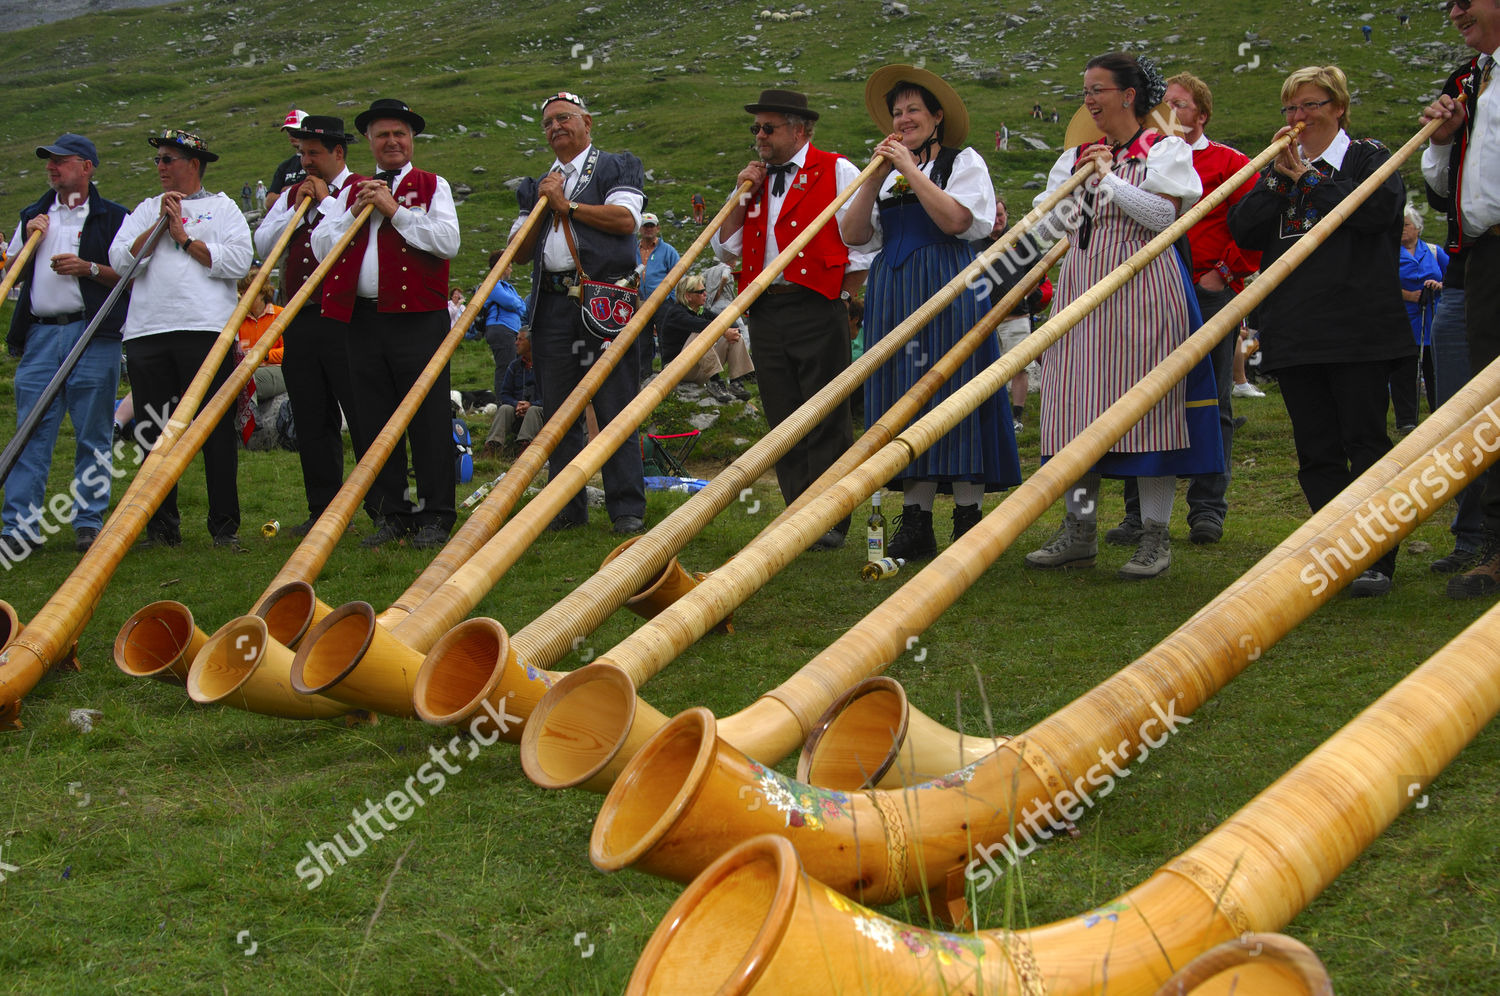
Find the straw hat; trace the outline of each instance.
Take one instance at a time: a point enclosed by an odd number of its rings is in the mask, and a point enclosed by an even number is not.
[[[1068,123],[1063,142],[1063,149],[1072,149],[1104,137],[1086,106],[1080,105]],[[1154,109],[1145,121],[1145,127],[1154,129],[1165,134],[1174,134],[1181,138],[1181,130],[1172,108],[1164,102]]]
[[[937,99],[943,112],[943,144],[952,147],[961,147],[969,132],[969,118],[967,110],[954,88],[929,70],[903,64],[891,64],[876,70],[867,83],[865,90],[865,101],[868,112],[882,134],[890,134],[892,130],[892,116],[886,105],[885,96],[896,84],[903,81],[923,86]]]

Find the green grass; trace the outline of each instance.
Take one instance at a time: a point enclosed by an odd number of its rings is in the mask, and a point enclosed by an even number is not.
[[[49,675],[25,701],[25,730],[0,737],[0,859],[21,868],[0,885],[0,988],[15,993],[341,992],[618,993],[647,938],[681,888],[631,872],[602,876],[585,857],[598,797],[534,788],[505,744],[480,752],[427,806],[312,893],[294,875],[305,846],[343,832],[352,808],[396,789],[449,733],[400,720],[367,727],[288,722],[191,704],[180,689],[126,678],[110,664],[110,645],[127,615],[157,597],[184,600],[208,631],[246,610],[294,547],[254,536],[261,521],[299,522],[305,512],[293,453],[242,455],[243,555],[212,551],[205,535],[201,461],[183,479],[184,547],[131,553],[108,586],[79,645],[82,673]],[[677,8],[617,1],[590,18],[583,3],[445,4],[396,18],[382,0],[321,6],[311,29],[305,5],[213,2],[107,13],[9,35],[0,60],[0,216],[10,217],[41,190],[33,146],[80,127],[101,145],[105,194],[130,204],[156,191],[145,131],[193,122],[224,156],[208,180],[232,192],[285,157],[277,127],[288,103],[351,118],[375,96],[402,96],[433,122],[417,161],[475,189],[460,210],[465,242],[454,279],[474,282],[515,214],[504,180],[545,167],[534,103],[564,85],[590,98],[601,144],[634,149],[654,172],[652,208],[686,214],[693,189],[724,194],[749,151],[741,105],[763,86],[801,86],[825,109],[819,143],[857,155],[874,136],[862,109],[862,79],[879,63],[921,58],[956,81],[969,104],[980,149],[996,121],[1056,145],[1063,126],[1030,125],[1033,100],[1069,113],[1083,58],[1127,40],[1148,38],[1168,69],[1193,68],[1216,88],[1215,136],[1258,151],[1275,128],[1279,79],[1296,65],[1337,60],[1356,83],[1355,131],[1399,144],[1460,46],[1429,8],[1414,9],[1410,35],[1382,13],[1374,45],[1358,41],[1358,4],[1128,5],[1004,25],[1005,11],[930,2],[891,22],[874,2],[832,1],[802,23],[756,25],[757,3]],[[980,902],[982,926],[1039,924],[1080,914],[1132,887],[1229,816],[1489,607],[1447,600],[1426,564],[1449,549],[1446,509],[1408,539],[1392,597],[1325,606],[1198,712],[1195,722],[1082,821],[1082,839],[1048,843]],[[1106,551],[1096,572],[1027,573],[1020,558],[1050,533],[1056,515],[1029,531],[921,641],[927,657],[904,656],[890,668],[925,713],[985,733],[981,694],[1000,733],[1030,727],[1150,648],[1305,519],[1284,413],[1275,394],[1243,404],[1229,534],[1217,547],[1189,547],[1179,508],[1171,573],[1144,586],[1112,579],[1125,551]],[[1408,811],[1287,928],[1325,959],[1340,993],[1489,993],[1500,940],[1500,861],[1489,828],[1500,781],[1500,739],[1490,727],[1432,784],[1428,809]],[[646,687],[645,698],[667,714],[700,703],[725,716],[789,675],[878,605],[895,585],[858,583],[856,550],[800,558],[736,613],[736,634],[707,636]],[[597,513],[590,529],[542,537],[477,609],[516,630],[584,579],[616,543]],[[347,537],[317,583],[324,601],[388,604],[425,565],[413,551],[363,552]],[[779,506],[773,484],[761,481],[759,515],[735,505],[682,554],[688,569],[709,570],[741,548]],[[29,620],[77,561],[64,542],[5,574],[3,595]],[[708,477],[757,432],[755,418],[732,405],[701,443],[695,472]],[[991,156],[998,187],[1014,197],[1054,154]],[[570,670],[641,625],[620,614],[558,666]],[[455,360],[454,386],[486,385],[488,350],[468,342]],[[0,360],[0,423],[13,424],[10,359]],[[88,706],[105,714],[92,734],[71,728],[67,712]],[[72,440],[65,428],[52,483],[64,486]],[[652,495],[649,520],[658,521],[681,497]],[[667,404],[655,420],[674,429],[686,406]],[[1118,491],[1106,487],[1101,520],[1120,514]],[[1036,433],[1021,436],[1028,472],[1035,467]],[[1272,45],[1237,54],[1247,29]],[[915,901],[887,911],[919,922]],[[1056,65],[1028,72],[1030,52]],[[1258,50],[1260,68],[1231,73]]]

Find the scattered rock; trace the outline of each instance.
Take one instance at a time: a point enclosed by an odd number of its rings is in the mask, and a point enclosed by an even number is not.
[[[86,734],[92,732],[94,723],[103,718],[103,713],[97,709],[82,708],[69,711],[69,723],[82,733]]]

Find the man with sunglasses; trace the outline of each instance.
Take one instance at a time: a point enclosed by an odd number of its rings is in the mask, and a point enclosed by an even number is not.
[[[579,300],[573,293],[580,270],[592,281],[613,283],[633,272],[638,266],[636,233],[642,222],[644,169],[632,154],[604,152],[592,143],[592,119],[581,96],[561,91],[542,103],[542,128],[556,159],[544,177],[524,180],[516,191],[521,214],[511,231],[513,237],[533,209],[547,213],[517,252],[517,258],[530,257],[534,270],[530,302],[532,355],[545,412],[558,412],[607,344],[585,329]],[[606,509],[616,534],[633,534],[643,530],[646,509],[643,465],[638,435],[633,432],[602,465]],[[639,393],[639,341],[631,344],[592,399],[599,425],[608,425]],[[576,457],[585,445],[582,419],[569,426],[552,453],[550,465],[554,474]],[[587,507],[581,490],[558,514],[548,528],[557,531],[587,524]]]
[[[1461,267],[1450,267],[1450,279],[1463,288],[1469,371],[1480,371],[1500,354],[1500,94],[1490,85],[1500,44],[1500,0],[1458,0],[1445,5],[1447,16],[1469,47],[1481,54],[1459,67],[1441,96],[1423,111],[1423,122],[1439,118],[1445,122],[1434,132],[1422,159],[1423,176],[1436,203],[1449,209],[1450,248],[1463,251]],[[1481,502],[1485,537],[1470,569],[1447,580],[1447,595],[1456,599],[1490,596],[1500,590],[1500,474],[1490,472],[1485,476]],[[1455,100],[1459,91],[1467,96],[1464,104]]]
[[[238,303],[237,281],[248,272],[254,254],[250,230],[235,200],[225,193],[211,193],[202,185],[206,166],[219,159],[198,135],[178,129],[167,129],[147,140],[159,152],[154,160],[163,193],[146,199],[124,220],[109,249],[110,263],[121,272],[133,259],[143,257],[133,287],[123,333],[135,411],[144,414],[139,432],[146,442],[154,442],[171,409],[186,390]],[[237,438],[233,418],[222,419],[202,447],[208,489],[208,529],[215,546],[238,550]],[[146,525],[148,543],[169,546],[182,543],[175,487]],[[206,396],[210,398],[228,378],[233,358],[227,355],[215,373]],[[148,255],[145,243],[160,218],[167,218],[169,225]]]
[[[101,197],[92,179],[99,160],[95,145],[83,135],[69,133],[35,151],[45,161],[49,191],[23,210],[8,253],[12,261],[30,235],[41,231],[43,239],[17,281],[19,295],[6,344],[19,359],[14,376],[17,421],[24,421],[74,345],[97,314],[118,278],[108,259],[108,246],[128,213],[125,207]],[[72,520],[76,550],[86,551],[97,536],[110,499],[113,407],[119,378],[121,331],[129,298],[123,295],[102,322],[4,482],[3,533],[0,544],[9,561],[19,560],[47,536],[37,525],[44,514],[45,490],[63,411],[72,419],[76,439]]]
[[[864,271],[849,271],[849,253],[836,222],[831,220],[749,308],[750,341],[768,424],[774,429],[849,365],[851,356],[847,304],[864,280]],[[751,184],[749,197],[742,197],[712,241],[714,253],[737,272],[742,292],[784,248],[792,243],[860,172],[845,158],[810,145],[818,113],[810,109],[805,94],[772,88],[744,108],[755,117],[751,129],[758,157],[737,174],[736,185]],[[776,463],[778,483],[784,499],[789,505],[853,444],[852,416],[847,398]],[[812,544],[815,550],[842,547],[850,522],[848,516]]]

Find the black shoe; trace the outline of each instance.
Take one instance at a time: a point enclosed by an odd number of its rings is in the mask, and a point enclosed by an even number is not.
[[[180,530],[166,527],[155,527],[148,523],[145,540],[141,545],[146,548],[161,547],[174,548],[180,546],[182,541]]]
[[[229,549],[234,552],[246,552],[244,547],[240,543],[239,537],[233,533],[216,535],[212,539],[212,543],[215,548],[222,548]]]
[[[1202,517],[1190,523],[1189,539],[1192,544],[1199,545],[1212,544],[1221,541],[1223,534],[1223,527],[1221,522],[1209,517]]]
[[[587,523],[573,519],[569,517],[564,513],[560,513],[546,526],[546,531],[551,532],[560,532],[581,527]]]
[[[8,560],[12,562],[18,562],[28,556],[33,549],[33,544],[20,534],[0,534],[0,548]]]
[[[1429,568],[1431,572],[1441,574],[1456,574],[1465,572],[1475,564],[1479,557],[1479,550],[1462,550],[1455,548],[1453,552],[1433,562]]]
[[[439,524],[428,524],[419,528],[410,541],[410,546],[416,549],[428,549],[441,547],[447,544],[450,532]]]
[[[1500,537],[1491,535],[1486,537],[1485,545],[1476,558],[1475,564],[1466,572],[1449,578],[1446,588],[1447,597],[1459,600],[1493,595],[1500,590]]]
[[[1111,545],[1130,547],[1138,546],[1143,534],[1143,527],[1140,521],[1127,518],[1122,520],[1120,524],[1108,530],[1104,535],[1105,542]]]
[[[982,520],[981,505],[959,505],[954,505],[952,539],[956,541]]]
[[[829,551],[841,548],[846,540],[845,534],[835,529],[831,529],[813,542],[809,549],[823,551]]]
[[[391,543],[401,541],[407,532],[405,525],[395,518],[386,518],[380,523],[376,532],[362,540],[360,545],[367,549],[376,549]]]
[[[98,538],[99,528],[89,527],[76,527],[75,532],[75,540],[74,547],[77,552],[82,553],[87,552]]]
[[[613,530],[616,534],[625,535],[634,535],[644,531],[644,520],[640,517],[628,515],[623,515],[613,521]]]
[[[305,537],[310,531],[316,521],[317,516],[311,516],[303,522],[293,527],[289,531],[290,535],[299,538]]]
[[[723,381],[717,378],[711,378],[704,383],[704,388],[712,398],[720,403],[727,403],[736,400],[734,396]]]
[[[895,518],[896,533],[887,541],[886,556],[893,559],[902,559],[910,563],[916,560],[930,558],[936,554],[937,548],[932,522],[932,512],[922,510],[917,504],[904,505],[902,512]]]
[[[1356,598],[1385,596],[1392,587],[1392,578],[1379,570],[1371,569],[1365,571],[1349,585],[1350,596]]]
[[[749,391],[736,380],[733,380],[728,382],[725,388],[730,395],[735,399],[741,401],[745,401],[749,400],[751,396]]]

